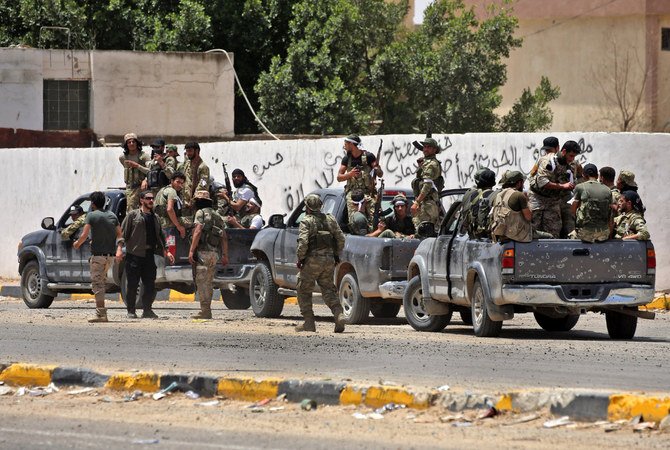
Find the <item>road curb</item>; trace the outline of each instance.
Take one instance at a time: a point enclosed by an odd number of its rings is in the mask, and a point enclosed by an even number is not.
[[[659,422],[670,414],[670,393],[664,396],[569,389],[542,391],[514,391],[499,393],[456,392],[398,386],[366,385],[350,382],[326,380],[306,380],[271,378],[257,380],[249,377],[220,377],[201,375],[147,372],[118,372],[110,375],[102,374],[86,368],[58,367],[60,366],[14,363],[6,364],[0,363],[0,381],[13,386],[46,386],[50,384],[108,388],[113,390],[155,392],[162,390],[193,390],[204,396],[220,395],[236,400],[257,401],[282,395],[290,402],[300,402],[308,398],[319,404],[342,405],[364,405],[376,408],[391,403],[402,404],[409,408],[422,409],[437,407],[456,412],[494,407],[499,410],[520,413],[548,409],[552,414],[570,416],[573,420],[588,421],[631,419],[640,415],[644,421]]]

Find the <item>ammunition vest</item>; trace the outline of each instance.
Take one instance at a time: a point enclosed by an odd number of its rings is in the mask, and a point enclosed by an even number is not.
[[[309,249],[308,254],[321,253],[327,253],[326,250],[330,250],[335,255],[335,240],[330,230],[327,217],[323,214],[314,215],[314,222],[317,228],[317,233],[309,237]]]
[[[361,167],[360,165],[361,176],[356,178],[348,179],[345,188],[345,192],[347,193],[356,189],[361,189],[365,194],[375,195],[376,192],[373,178],[370,174],[371,170],[372,170],[367,161],[367,152],[363,151],[361,158]],[[352,171],[352,157],[349,155],[347,166],[347,172]]]
[[[132,189],[139,188],[142,182],[147,176],[137,168],[126,167],[124,163],[124,180],[126,187]],[[148,159],[144,152],[140,151],[138,155],[138,163],[142,166],[146,166]],[[129,156],[129,154],[125,154],[125,160],[134,161]]]
[[[491,234],[494,241],[500,241],[500,238],[507,238],[519,242],[528,242],[532,241],[532,227],[530,222],[525,220],[521,211],[513,211],[509,206],[509,200],[514,193],[518,191],[513,188],[504,188],[496,197],[491,210],[492,219],[491,228]]]
[[[204,215],[202,233],[199,244],[209,247],[207,250],[213,250],[218,251],[220,247],[221,238],[225,231],[224,232],[225,227],[223,219],[218,213],[211,208],[204,208],[199,211]]]
[[[557,155],[552,154],[550,155],[546,155],[538,161],[538,167],[543,168],[551,173],[550,182],[557,183],[573,182],[575,181],[573,173],[570,166],[560,164],[557,160]],[[536,172],[529,180],[530,190],[537,194],[545,197],[556,198],[560,197],[564,191],[558,190],[547,189],[538,185],[539,174]]]

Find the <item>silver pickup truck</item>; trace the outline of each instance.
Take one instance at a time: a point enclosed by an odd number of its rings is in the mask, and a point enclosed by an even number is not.
[[[91,293],[90,271],[88,261],[91,255],[90,245],[86,244],[77,250],[72,247],[73,240],[62,239],[60,231],[72,222],[67,208],[58,221],[51,217],[43,219],[41,229],[23,236],[18,249],[18,271],[21,277],[22,297],[29,308],[48,308],[59,293]],[[250,307],[248,289],[251,272],[256,262],[249,249],[258,230],[228,229],[229,264],[225,266],[217,265],[213,286],[220,288],[224,303],[230,309],[246,309]],[[156,289],[173,289],[186,294],[193,293],[195,289],[192,274],[192,267],[188,261],[189,239],[172,239],[168,237],[168,245],[175,258],[174,265],[166,265],[163,257],[155,256],[157,268]],[[125,301],[127,283],[122,263],[113,265],[108,272],[107,293],[119,292]],[[125,217],[126,203],[124,191],[120,189],[108,189],[105,193],[107,198],[105,209],[114,212],[121,223]],[[90,207],[90,194],[84,194],[71,204],[80,206],[87,212]],[[141,306],[141,284],[137,302]]]
[[[387,239],[346,234],[341,263],[336,267],[335,282],[347,321],[351,323],[360,323],[366,320],[371,312],[376,317],[395,317],[400,310],[406,282],[406,272],[409,261],[419,243],[418,239]],[[296,296],[298,270],[296,266],[298,227],[304,215],[304,202],[301,202],[284,223],[282,214],[273,216],[269,219],[269,226],[258,233],[251,246],[251,251],[258,262],[251,276],[250,293],[252,309],[258,317],[277,317],[281,314],[286,296]],[[322,189],[313,192],[321,197],[324,206],[322,210],[333,215],[347,234],[347,210],[344,189]],[[381,210],[387,209],[393,196],[402,191],[411,201],[413,193],[406,189],[385,189]]]
[[[403,301],[406,318],[413,328],[420,331],[440,331],[449,324],[453,311],[459,310],[466,321],[471,320],[475,335],[483,337],[499,336],[504,321],[512,319],[515,313],[533,313],[538,324],[547,331],[569,331],[576,325],[581,314],[591,311],[605,314],[608,333],[613,339],[633,339],[638,318],[654,319],[654,313],[638,310],[653,299],[655,282],[655,252],[651,241],[611,240],[601,243],[588,243],[577,240],[541,239],[526,243],[510,242],[501,244],[485,239],[471,239],[459,224],[460,204],[454,203],[443,223],[439,236],[422,241],[408,267],[408,284]]]

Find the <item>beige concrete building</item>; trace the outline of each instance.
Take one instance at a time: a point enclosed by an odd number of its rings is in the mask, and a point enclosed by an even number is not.
[[[76,130],[90,128],[102,139],[114,142],[130,130],[147,139],[158,136],[169,138],[177,136],[224,137],[234,135],[234,76],[231,64],[223,53],[154,53],[123,51],[89,51],[49,50],[25,48],[1,48],[0,53],[0,128],[18,128],[32,130]]]
[[[542,75],[547,75],[553,84],[561,88],[561,97],[550,104],[555,115],[552,130],[559,131],[620,131],[625,129],[635,131],[659,131],[670,132],[670,0],[517,0],[513,2],[514,15],[520,20],[516,36],[523,38],[523,46],[512,53],[508,62],[508,81],[502,90],[503,100],[499,113],[507,112],[524,88],[537,86]],[[421,13],[430,0],[410,0],[411,11],[408,15],[408,22],[420,22]],[[480,16],[486,15],[486,5],[493,3],[500,5],[503,0],[464,0],[467,5],[475,6]]]

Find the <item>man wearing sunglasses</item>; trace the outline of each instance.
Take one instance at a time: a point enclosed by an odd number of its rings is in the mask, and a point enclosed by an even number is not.
[[[154,196],[151,191],[146,190],[140,193],[140,208],[129,212],[121,225],[123,235],[126,245],[126,260],[124,268],[127,282],[126,298],[127,318],[136,319],[136,298],[140,279],[144,287],[142,298],[143,318],[159,318],[152,310],[152,305],[155,295],[156,266],[154,258],[155,254],[167,258],[171,265],[174,261],[174,256],[167,251],[164,234],[160,225],[159,219],[154,213],[153,208]],[[117,259],[122,256],[120,247],[117,251]]]

